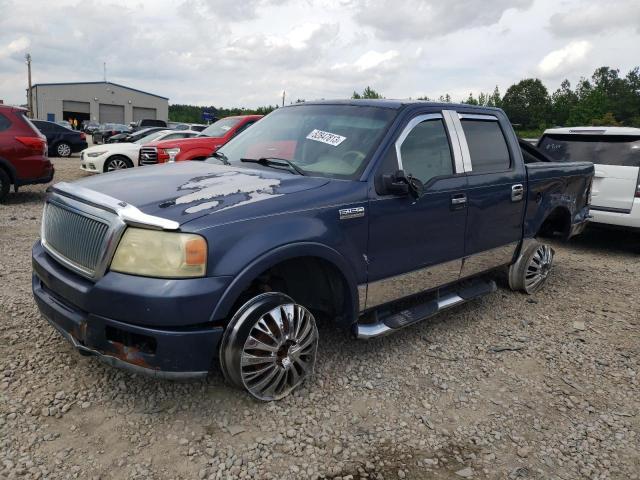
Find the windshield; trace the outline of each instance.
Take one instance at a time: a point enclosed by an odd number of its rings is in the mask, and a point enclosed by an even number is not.
[[[542,138],[539,148],[553,160],[562,162],[577,161],[588,161],[596,164],[640,167],[640,137],[636,136],[598,135],[580,135],[546,135]]]
[[[214,137],[218,138],[224,136],[227,132],[238,124],[242,119],[238,117],[227,117],[229,118],[222,119],[214,123],[202,131],[199,136]]]
[[[160,131],[156,131],[143,137],[139,139],[132,143],[140,144],[140,145],[154,141],[156,139],[165,133],[166,132]]]
[[[349,105],[305,105],[278,109],[261,120],[228,143],[218,151],[231,163],[241,163],[241,159],[284,159],[293,163],[300,171],[306,175],[348,179],[357,179],[364,169],[368,160],[396,114],[395,110],[376,107],[364,107]]]

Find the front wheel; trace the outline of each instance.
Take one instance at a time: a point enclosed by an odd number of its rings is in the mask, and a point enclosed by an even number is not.
[[[132,162],[127,158],[119,156],[115,156],[108,159],[105,164],[104,171],[108,172],[130,168],[134,167],[133,166]]]
[[[514,290],[520,290],[528,294],[532,294],[540,290],[544,285],[550,273],[553,263],[555,251],[549,245],[535,242],[522,252],[518,260],[509,269],[509,285]]]
[[[314,317],[304,306],[297,304],[284,293],[270,292],[255,296],[238,309],[225,331],[220,348],[220,364],[225,378],[231,383],[246,390],[257,399],[265,401],[277,400],[285,397],[312,375],[315,364],[318,341],[318,333]]]
[[[57,144],[55,151],[56,151],[57,156],[62,157],[68,157],[71,155],[72,151],[70,145],[64,142],[60,142],[62,143]]]

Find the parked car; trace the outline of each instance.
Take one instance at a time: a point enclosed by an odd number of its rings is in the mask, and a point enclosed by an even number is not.
[[[140,151],[140,165],[148,165],[172,161],[203,160],[208,157],[218,148],[262,118],[262,115],[247,115],[223,118],[205,129],[195,138],[160,142],[156,145],[144,145]]]
[[[593,163],[533,163],[525,166],[512,126],[502,110],[487,107],[388,100],[310,102],[279,108],[221,148],[207,162],[183,162],[57,184],[47,196],[41,239],[33,247],[33,293],[43,316],[82,353],[98,356],[111,365],[170,378],[204,377],[216,357],[227,380],[262,400],[281,399],[313,373],[318,337],[315,318],[321,317],[355,333],[361,339],[388,334],[447,309],[496,290],[490,273],[507,267],[510,287],[531,294],[542,288],[553,264],[553,248],[535,239],[541,231],[561,231],[566,238],[581,232],[588,218],[588,194],[593,174]]]
[[[68,157],[73,153],[79,152],[87,148],[86,136],[84,132],[76,131],[65,127],[53,122],[38,120],[32,120],[32,122],[46,137],[50,154],[60,157]]]
[[[168,126],[166,121],[155,119],[143,119],[134,123],[132,127],[132,131],[140,130],[141,129],[151,127],[161,127],[167,130]]]
[[[126,132],[114,135],[109,138],[106,143],[111,143],[132,142],[136,141],[154,132],[166,130],[168,129],[161,127],[152,127],[130,132]]]
[[[81,130],[87,134],[93,134],[93,132],[99,128],[100,124],[96,122],[86,120],[82,122],[81,126]]]
[[[130,133],[131,131],[128,126],[120,124],[111,123],[107,123],[101,125],[98,129],[93,132],[92,137],[93,143],[96,144],[105,143],[111,136],[122,133]]]
[[[624,127],[573,127],[549,129],[545,131],[539,142],[539,148],[554,160],[559,162],[588,161],[595,163],[595,175],[592,193],[591,214],[593,223],[640,229],[640,129]]]
[[[20,186],[34,184],[47,183],[52,180],[54,173],[54,168],[47,156],[48,150],[46,137],[40,132],[26,116],[26,109],[0,104],[0,203],[7,198],[12,184],[16,193]]]
[[[176,130],[187,130],[202,131],[207,128],[208,125],[191,123],[168,122],[168,128]]]
[[[136,166],[138,162],[139,150],[142,144],[152,144],[157,141],[184,138],[189,138],[197,135],[199,132],[187,131],[181,131],[148,129],[147,134],[131,142],[109,143],[90,147],[81,152],[81,169],[90,173],[101,173],[130,168]]]
[[[62,121],[54,122],[55,123],[60,126],[73,130],[73,127],[70,122],[63,120]]]

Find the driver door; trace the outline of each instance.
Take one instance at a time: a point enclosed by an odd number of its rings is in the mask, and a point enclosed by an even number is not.
[[[447,123],[441,113],[419,115],[411,119],[387,153],[376,175],[376,188],[369,205],[369,258],[366,310],[392,301],[459,280],[464,250],[464,242],[467,212],[466,205],[466,192],[467,182],[455,130],[447,128]],[[424,183],[424,194],[417,200],[409,195],[387,195],[380,181],[382,175],[394,173],[398,170],[404,170],[405,175],[412,175]]]

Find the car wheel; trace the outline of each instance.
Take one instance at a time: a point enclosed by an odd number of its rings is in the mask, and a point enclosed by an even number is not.
[[[238,309],[226,329],[220,348],[220,364],[226,379],[234,385],[244,389],[257,399],[265,401],[277,400],[286,396],[299,386],[312,375],[315,364],[318,340],[318,333],[314,317],[304,306],[297,304],[284,293],[270,292],[255,296]]]
[[[105,164],[104,171],[107,172],[125,169],[134,167],[133,166],[132,162],[128,159],[124,157],[118,156],[109,158]]]
[[[549,245],[536,242],[528,247],[521,255],[517,262],[511,265],[509,272],[509,285],[514,290],[519,290],[528,294],[532,294],[538,291],[544,286],[552,268],[555,252]]]
[[[4,170],[0,168],[0,202],[4,201],[9,194],[11,182],[9,177]]]
[[[55,151],[58,157],[69,157],[72,153],[70,145],[64,142],[60,142],[62,143],[57,144]]]

